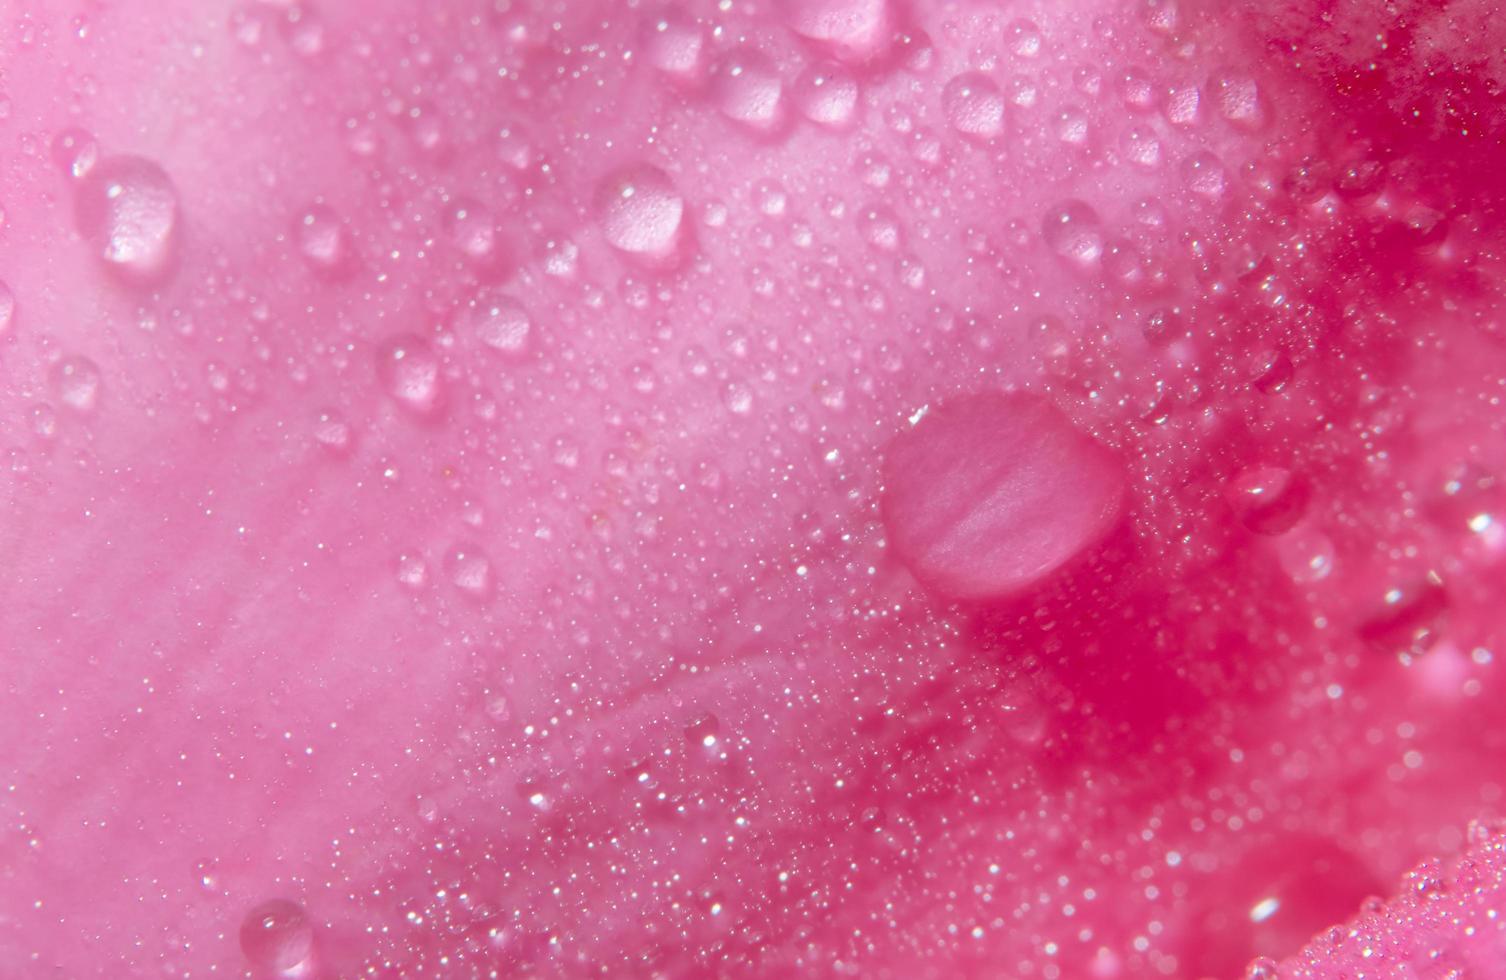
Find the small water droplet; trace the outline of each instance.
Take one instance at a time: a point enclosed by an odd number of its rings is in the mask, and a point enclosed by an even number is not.
[[[499,292],[488,291],[472,298],[456,316],[456,331],[462,335],[474,337],[490,349],[500,354],[516,358],[526,353],[529,349],[532,330],[532,320],[527,311],[517,299]]]
[[[311,268],[322,275],[334,277],[349,271],[353,259],[343,220],[330,208],[323,205],[313,205],[298,218],[295,229],[300,253]]]
[[[96,364],[87,357],[73,356],[63,359],[54,365],[51,373],[53,386],[56,396],[65,406],[81,414],[91,414],[97,409],[102,382],[100,372]]]
[[[493,587],[493,575],[491,562],[479,549],[469,545],[458,545],[448,552],[445,559],[446,570],[457,589],[474,599],[484,599],[490,595]]]
[[[100,151],[98,143],[92,135],[83,129],[69,127],[56,135],[51,146],[51,153],[53,161],[67,176],[75,180],[84,179],[98,162]]]
[[[0,341],[3,341],[13,335],[16,322],[16,302],[13,292],[6,283],[0,280]]]
[[[337,413],[332,410],[318,412],[314,422],[313,435],[317,442],[332,453],[342,455],[350,451],[352,440],[351,426]]]
[[[849,63],[869,62],[884,55],[894,41],[894,14],[891,0],[782,0],[787,20],[792,31],[819,47],[830,57]]]
[[[306,976],[312,969],[315,950],[314,929],[302,907],[291,901],[275,899],[260,904],[248,912],[243,921],[239,933],[240,946],[254,974],[270,978],[292,978]]]
[[[165,171],[156,163],[137,156],[110,157],[93,166],[78,184],[75,202],[79,229],[109,269],[125,281],[153,286],[166,280],[175,262],[179,232],[179,201],[176,187]]]
[[[1280,976],[1278,965],[1275,961],[1267,957],[1259,957],[1248,965],[1244,973],[1244,980],[1279,980]]]
[[[1043,44],[1043,38],[1040,28],[1033,22],[1023,18],[1012,22],[1005,27],[1004,32],[1005,42],[1013,53],[1019,58],[1035,58],[1040,54]]]

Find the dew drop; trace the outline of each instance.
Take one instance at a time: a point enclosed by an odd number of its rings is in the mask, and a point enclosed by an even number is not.
[[[850,70],[836,63],[827,62],[809,66],[797,79],[792,87],[792,100],[805,118],[818,125],[833,129],[841,129],[850,126],[855,119],[859,95],[859,86],[856,78]]]
[[[332,410],[318,412],[314,422],[313,433],[314,440],[334,455],[342,455],[349,452],[352,441],[352,433],[350,425],[337,413]]]
[[[51,374],[52,383],[57,399],[70,409],[81,414],[91,414],[97,409],[102,381],[98,366],[87,357],[74,356],[65,358],[54,365]]]
[[[180,205],[176,188],[167,173],[156,163],[140,157],[122,156],[105,159],[90,169],[78,185],[75,202],[79,230],[95,249],[107,268],[126,281],[144,285],[160,284],[169,276],[176,256]]]
[[[704,70],[705,36],[699,24],[683,11],[676,8],[668,8],[646,19],[642,35],[642,48],[646,61],[657,70],[670,78],[680,82],[688,82],[699,78]]]
[[[640,164],[617,171],[602,182],[597,191],[596,202],[599,223],[608,242],[621,252],[653,265],[664,265],[676,257],[681,239],[685,204],[670,178],[656,167]]]
[[[295,229],[300,253],[311,269],[322,275],[333,277],[348,271],[352,258],[344,223],[332,209],[323,205],[313,205],[298,218]]]
[[[84,179],[98,162],[100,153],[98,143],[92,135],[86,131],[78,128],[69,128],[58,133],[51,144],[51,155],[54,162],[64,174],[75,180]]]
[[[1240,129],[1253,131],[1264,127],[1267,117],[1263,97],[1256,82],[1248,76],[1236,74],[1226,74],[1215,77],[1210,83],[1209,87],[1220,115],[1232,125]]]
[[[722,59],[713,70],[712,95],[715,104],[724,116],[752,132],[770,135],[780,128],[785,118],[783,83],[776,68],[768,57],[752,49],[741,49],[732,52]]]
[[[1084,269],[1098,264],[1104,250],[1099,217],[1091,207],[1081,201],[1067,200],[1050,209],[1042,219],[1042,235],[1048,247],[1074,265]]]
[[[845,62],[867,62],[885,55],[894,39],[894,15],[890,0],[784,0],[786,19],[792,31],[818,46],[829,56]]]
[[[4,341],[13,334],[16,321],[16,303],[14,294],[6,283],[0,280],[0,341]]]
[[[1198,196],[1210,201],[1214,201],[1223,196],[1228,186],[1228,175],[1222,162],[1214,154],[1202,150],[1183,160],[1182,169],[1183,178],[1188,189]]]
[[[497,261],[500,251],[500,235],[495,216],[490,209],[478,201],[463,199],[453,204],[447,215],[447,225],[451,240],[455,246],[474,267],[489,267]]]
[[[275,899],[260,904],[246,914],[239,932],[240,946],[254,975],[271,978],[291,978],[305,976],[311,971],[314,954],[314,930],[303,908],[289,900]]]
[[[474,599],[484,599],[491,594],[493,583],[492,565],[487,557],[475,547],[468,545],[460,545],[450,550],[445,559],[446,570],[452,582],[459,591]]]
[[[490,349],[504,355],[516,358],[529,350],[532,321],[527,311],[517,299],[499,292],[487,291],[469,301],[456,317],[456,330],[463,335],[473,336]]]
[[[440,363],[429,344],[416,336],[404,335],[389,341],[380,348],[378,355],[379,374],[384,388],[402,407],[417,415],[431,415],[439,409],[441,390]]]
[[[1043,43],[1042,33],[1036,24],[1029,20],[1021,19],[1012,22],[1005,27],[1004,34],[1006,43],[1015,55],[1022,58],[1035,58],[1040,54]]]
[[[1273,466],[1254,466],[1242,470],[1231,479],[1225,489],[1225,497],[1241,523],[1254,532],[1266,535],[1277,535],[1291,529],[1304,514],[1309,498],[1309,490],[1306,483],[1285,468]]]
[[[943,111],[951,127],[966,138],[979,141],[993,140],[1003,132],[1005,117],[1005,100],[998,86],[992,79],[980,72],[965,72],[954,77],[944,87],[942,94]]]

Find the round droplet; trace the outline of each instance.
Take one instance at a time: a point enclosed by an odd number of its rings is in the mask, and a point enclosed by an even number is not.
[[[836,63],[828,62],[810,66],[797,79],[792,88],[792,99],[803,116],[817,125],[837,129],[848,127],[855,119],[859,95],[859,86],[856,78],[850,70]]]
[[[993,140],[1003,132],[1005,117],[1005,102],[1002,92],[993,80],[981,72],[965,72],[954,77],[944,87],[942,94],[943,111],[951,127],[960,134],[970,139],[981,141]]]
[[[1097,264],[1103,255],[1104,244],[1099,217],[1091,207],[1081,201],[1070,200],[1058,204],[1047,212],[1042,221],[1042,237],[1050,249],[1080,268],[1088,268]]]
[[[831,57],[847,62],[867,62],[882,56],[888,51],[894,39],[894,14],[890,0],[782,0],[787,22],[794,32],[817,45]]]
[[[679,82],[689,82],[698,79],[704,71],[705,36],[700,24],[686,13],[676,8],[667,8],[651,16],[645,21],[642,36],[642,46],[645,60],[661,73]]]
[[[295,229],[300,252],[304,259],[313,270],[325,276],[338,276],[349,269],[352,259],[344,223],[332,209],[323,205],[313,205],[299,217]]]
[[[1231,479],[1225,489],[1225,497],[1241,523],[1254,532],[1267,535],[1281,534],[1293,527],[1305,512],[1309,497],[1308,485],[1285,468],[1272,466],[1254,466],[1242,470]]]
[[[327,410],[318,413],[314,421],[313,434],[315,440],[332,454],[343,455],[350,451],[352,440],[352,432],[349,423],[334,410]]]
[[[167,173],[155,163],[140,157],[124,156],[105,159],[90,169],[77,187],[76,206],[78,227],[110,270],[126,281],[147,285],[164,282],[172,270],[177,250],[179,211],[178,191]]]
[[[100,153],[98,143],[92,135],[86,131],[78,128],[69,128],[57,134],[52,143],[51,150],[52,159],[67,176],[75,180],[84,178],[98,162]]]
[[[1330,538],[1322,532],[1305,527],[1299,527],[1280,537],[1276,541],[1278,559],[1283,569],[1295,583],[1308,584],[1325,579],[1333,570],[1335,558],[1335,548]]]
[[[378,352],[378,368],[382,383],[387,391],[403,408],[418,415],[431,415],[439,409],[441,398],[440,363],[429,344],[416,336],[406,335],[394,339],[383,345]]]
[[[665,264],[676,256],[681,238],[685,204],[668,175],[656,167],[641,164],[618,171],[602,182],[595,197],[598,220],[609,243],[622,252],[653,264]]]
[[[315,937],[313,926],[302,907],[291,901],[274,899],[257,906],[248,912],[240,927],[239,938],[241,948],[254,975],[269,978],[291,978],[306,976],[313,967]]]
[[[1082,432],[1048,401],[1033,395],[990,393],[964,398],[925,412],[887,447],[883,468],[882,515],[895,554],[923,584],[949,599],[993,600],[1013,597],[1031,588],[1098,544],[1120,519],[1127,483],[1124,468],[1112,450]]]
[[[783,83],[775,66],[765,55],[750,49],[740,49],[729,54],[718,63],[713,72],[712,95],[716,106],[727,118],[756,133],[769,134],[779,130],[785,119]]]
[[[81,414],[89,414],[97,409],[102,383],[100,372],[96,364],[87,357],[74,356],[65,358],[54,365],[51,374],[53,386],[57,399],[69,408]]]
[[[527,311],[517,299],[499,292],[489,291],[473,298],[456,317],[457,332],[474,337],[493,351],[511,357],[518,357],[528,351],[533,322]]]

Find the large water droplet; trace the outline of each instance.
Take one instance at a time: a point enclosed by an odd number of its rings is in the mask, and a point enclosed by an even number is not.
[[[849,62],[869,61],[886,54],[894,38],[894,18],[890,0],[785,0],[784,5],[789,26],[797,34],[816,44],[832,57]]]
[[[1096,265],[1103,254],[1104,246],[1099,217],[1093,209],[1082,201],[1068,200],[1050,209],[1042,219],[1042,232],[1045,242],[1052,250],[1078,267],[1087,268]]]
[[[816,124],[835,129],[846,128],[855,118],[859,95],[859,86],[856,78],[850,70],[838,64],[828,62],[811,65],[797,79],[792,88],[792,98],[803,116]]]
[[[670,8],[649,17],[645,23],[642,38],[642,48],[646,61],[660,72],[679,82],[689,82],[699,78],[704,70],[704,33],[695,19],[678,9]]]
[[[247,913],[239,932],[240,946],[254,975],[269,978],[293,978],[307,976],[312,968],[314,956],[314,930],[303,908],[294,902],[281,899],[275,899],[260,904]]]
[[[992,140],[1003,132],[1005,117],[1005,100],[998,86],[991,78],[979,72],[965,72],[954,77],[945,86],[942,93],[943,111],[951,127],[963,136],[980,141]]]
[[[641,164],[618,171],[602,182],[595,197],[599,223],[608,242],[622,252],[653,264],[666,264],[676,257],[682,234],[684,202],[668,176],[656,167]]]
[[[110,270],[127,281],[148,285],[163,282],[173,269],[178,240],[179,202],[176,188],[167,173],[154,162],[137,156],[108,157],[91,169],[77,187],[76,204],[78,228]]]
[[[427,342],[415,336],[405,335],[393,339],[382,346],[378,353],[378,369],[383,386],[392,397],[407,410],[420,415],[431,415],[439,409],[441,398],[440,362]]]
[[[773,63],[765,55],[750,49],[740,49],[729,54],[718,63],[713,73],[712,94],[718,109],[727,117],[751,131],[767,134],[777,131],[784,122],[785,112],[782,81]]]

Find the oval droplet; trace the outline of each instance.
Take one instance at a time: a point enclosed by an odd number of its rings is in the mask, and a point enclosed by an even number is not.
[[[872,61],[886,54],[894,40],[895,26],[891,0],[785,0],[784,5],[787,21],[792,31],[818,46],[832,58],[851,63]]]
[[[54,365],[51,374],[56,398],[69,408],[81,414],[92,414],[97,408],[102,384],[100,371],[94,361],[82,356],[71,356],[63,359]]]
[[[95,249],[107,268],[124,280],[143,285],[156,285],[168,279],[175,261],[179,231],[179,201],[176,187],[166,172],[154,162],[140,157],[124,156],[105,159],[90,169],[77,186],[76,209],[79,230]]]
[[[1257,534],[1276,535],[1291,529],[1305,513],[1309,497],[1308,485],[1285,468],[1273,466],[1254,466],[1242,470],[1231,479],[1225,489],[1225,496],[1240,522]]]
[[[324,276],[337,277],[348,271],[352,264],[352,255],[343,221],[331,208],[323,205],[314,205],[304,212],[297,221],[296,232],[300,253],[311,269]]]

